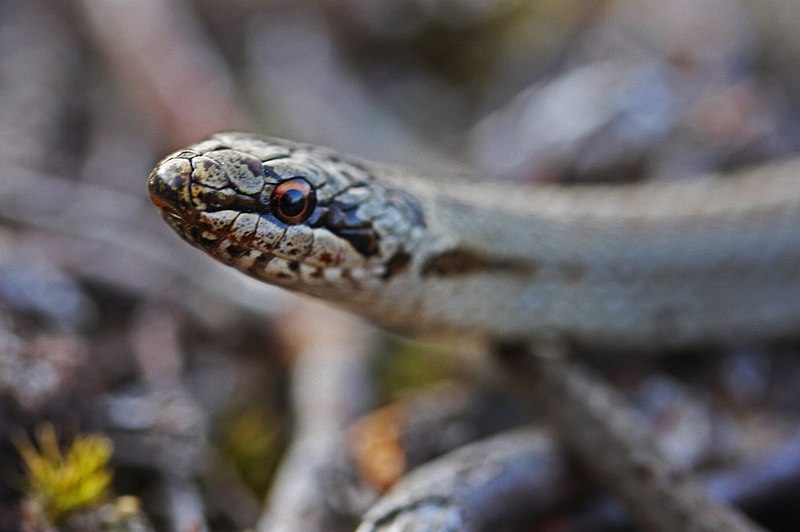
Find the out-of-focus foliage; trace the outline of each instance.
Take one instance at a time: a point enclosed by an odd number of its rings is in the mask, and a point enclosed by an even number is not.
[[[452,379],[459,378],[459,363],[445,351],[421,344],[395,343],[386,353],[375,361],[373,369],[377,383],[378,390],[382,398],[388,402],[396,400],[417,390]]]
[[[263,407],[251,406],[238,413],[227,413],[224,419],[220,419],[218,428],[219,434],[219,449],[237,468],[246,484],[259,496],[263,496],[267,493],[271,479],[285,445],[285,436],[282,426],[281,418],[274,413],[267,412]]]
[[[16,438],[16,444],[25,465],[25,483],[28,496],[52,523],[58,524],[74,512],[92,507],[102,502],[108,497],[113,475],[109,465],[113,450],[113,443],[107,437],[97,434],[79,435],[62,451],[55,428],[50,424],[44,423],[36,430],[36,444],[23,435]]]

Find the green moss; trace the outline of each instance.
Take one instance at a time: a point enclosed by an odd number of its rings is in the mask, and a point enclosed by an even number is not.
[[[419,389],[459,377],[459,370],[457,360],[449,353],[428,345],[406,342],[398,342],[389,347],[385,355],[377,359],[374,368],[380,396],[388,403],[403,397],[410,390]]]
[[[285,444],[283,430],[283,424],[278,416],[265,408],[251,407],[238,412],[228,417],[221,430],[218,446],[225,457],[233,462],[247,485],[259,496],[263,496],[267,491]]]
[[[36,432],[36,443],[32,442],[24,435],[18,436],[15,442],[25,466],[25,482],[28,495],[49,521],[57,525],[74,512],[90,508],[99,504],[107,498],[113,475],[108,464],[113,452],[113,443],[107,438],[99,434],[78,435],[63,452],[60,448],[55,428],[48,423],[39,427]]]

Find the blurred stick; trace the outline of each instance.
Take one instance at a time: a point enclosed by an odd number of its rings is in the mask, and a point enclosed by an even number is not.
[[[403,479],[366,513],[359,532],[386,530],[407,526],[417,530],[486,530],[493,526],[541,522],[549,513],[573,502],[582,490],[570,471],[554,441],[543,432],[535,429],[514,429],[463,447],[421,466]],[[772,497],[793,494],[800,481],[800,437],[796,437],[764,457],[734,469],[708,475],[703,482],[704,487],[718,496],[720,501],[756,509]],[[625,529],[631,528],[627,513],[616,499],[601,499],[587,511],[558,520],[558,529],[563,531]]]
[[[343,434],[345,426],[372,406],[372,392],[367,373],[367,358],[371,348],[368,335],[362,323],[347,315],[324,308],[315,303],[304,301],[280,320],[280,325],[284,335],[296,354],[292,375],[292,401],[296,424],[294,439],[272,488],[269,502],[258,526],[259,531],[317,531],[351,530],[354,524],[336,512],[327,502],[330,490],[342,489],[342,486],[330,485],[321,479],[321,473],[327,469],[344,445]]]
[[[106,0],[80,0],[81,11],[96,49],[106,58],[119,87],[125,90],[145,115],[141,124],[149,130],[159,132],[167,144],[176,148],[205,137],[216,131],[243,128],[246,115],[239,106],[232,73],[219,53],[203,33],[202,27],[189,4],[182,0],[149,0],[138,2],[122,2]]]
[[[67,134],[74,134],[65,122],[72,103],[80,89],[81,67],[77,41],[53,3],[39,0],[5,0],[0,7],[0,100],[3,106],[0,115],[0,161],[5,165],[10,162],[34,168],[52,167],[54,162],[65,163],[63,144]]]
[[[477,532],[482,530],[507,529],[513,530],[532,525],[536,518],[562,500],[568,490],[564,460],[555,449],[552,441],[539,430],[527,428],[507,432],[458,449],[413,471],[367,512],[358,528],[358,532],[376,532],[384,530],[445,531]]]
[[[674,467],[660,454],[641,421],[611,388],[588,374],[584,368],[567,360],[563,350],[553,345],[538,345],[534,354],[522,346],[510,346],[499,353],[512,381],[531,403],[546,413],[555,426],[560,439],[578,458],[581,464],[624,501],[640,525],[649,530],[707,530],[756,531],[762,529],[737,510],[720,503],[713,498],[688,475]]]

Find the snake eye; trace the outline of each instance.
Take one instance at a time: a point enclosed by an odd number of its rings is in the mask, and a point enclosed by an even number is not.
[[[316,205],[316,195],[314,190],[310,183],[303,177],[294,177],[278,184],[272,194],[271,203],[274,215],[280,220],[288,224],[296,224],[301,223],[307,219],[312,213]]]

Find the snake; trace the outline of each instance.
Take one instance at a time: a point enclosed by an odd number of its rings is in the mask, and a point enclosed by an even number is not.
[[[246,133],[221,133],[164,157],[148,177],[148,196],[163,218],[183,239],[222,262],[262,281],[333,302],[393,331],[415,336],[438,335],[500,345],[534,345],[555,341],[601,352],[633,354],[772,341],[797,337],[800,320],[800,157],[724,174],[707,174],[696,178],[595,185],[526,185],[493,181],[487,176],[437,176],[349,157],[331,149]],[[534,362],[548,396],[541,400],[570,410],[570,419],[556,420],[574,447],[603,474],[616,477],[626,499],[645,508],[642,521],[660,529],[757,530],[745,517],[729,513],[671,472],[665,461],[642,450],[647,438],[636,436],[609,393],[569,366],[544,358]],[[697,516],[691,527],[686,518]]]
[[[346,157],[329,149],[244,133],[222,133],[163,158],[148,179],[149,196],[169,225],[184,239],[222,262],[263,281],[334,302],[392,330],[417,335],[456,335],[481,340],[558,338],[568,343],[615,352],[643,352],[780,339],[795,336],[800,325],[800,185],[797,160],[771,164],[729,175],[620,185],[524,186],[472,178],[444,179]]]

